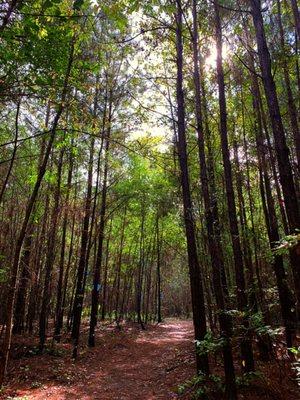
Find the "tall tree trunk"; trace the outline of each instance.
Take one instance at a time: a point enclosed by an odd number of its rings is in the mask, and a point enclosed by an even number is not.
[[[218,247],[218,253],[221,261],[222,259],[221,271],[222,289],[227,302],[229,301],[228,290],[228,285],[226,276],[225,265],[222,246],[221,228],[219,214],[215,173],[214,171],[215,167],[210,128],[209,125],[208,108],[206,96],[206,89],[204,79],[204,70],[203,63],[201,60],[201,55],[200,53],[199,60],[200,71],[202,79],[200,79],[200,88],[201,86],[200,94],[202,94],[201,99],[202,99],[201,103],[203,111],[203,118],[204,138],[206,143],[207,151],[207,174],[210,193],[211,208],[214,222],[215,220],[214,229],[214,233]]]
[[[14,317],[13,334],[20,334],[24,332],[25,326],[25,312],[27,293],[28,284],[30,276],[29,267],[30,269],[30,261],[32,242],[33,228],[32,224],[29,229],[26,237],[24,243],[24,248],[22,257],[21,261],[22,267],[19,286],[18,291],[16,298],[16,303]]]
[[[251,314],[258,313],[259,308],[257,294],[257,287],[254,276],[254,268],[250,241],[249,243],[248,227],[245,202],[242,188],[245,186],[244,181],[244,177],[240,167],[240,163],[238,153],[238,148],[236,140],[234,140],[234,159],[236,171],[236,182],[238,198],[238,206],[240,217],[240,223],[242,234],[242,239],[245,264],[248,275],[248,283],[247,287],[248,301],[248,309]],[[268,335],[263,336],[261,335],[257,335],[257,339],[260,359],[266,361],[270,359],[269,353],[271,348],[271,343]],[[263,320],[263,324],[267,322]]]
[[[94,146],[95,142],[92,138],[89,158],[88,171],[87,192],[85,202],[85,207],[82,228],[80,249],[80,253],[77,271],[77,280],[74,300],[73,311],[72,340],[73,338],[73,358],[77,358],[79,341],[80,331],[81,318],[83,305],[84,295],[84,275],[86,268],[86,258],[88,245],[89,233],[89,227],[91,211],[92,186],[93,172],[93,168]]]
[[[103,285],[102,298],[101,319],[101,320],[105,320],[107,304],[107,283],[108,271],[109,251],[109,245],[111,237],[113,219],[111,218],[109,226],[108,235],[106,241],[105,259],[104,270]]]
[[[295,24],[295,28],[297,33],[299,43],[300,41],[300,14],[297,2],[297,0],[289,0],[291,1],[291,5],[293,12]]]
[[[45,234],[47,226],[49,208],[49,204],[50,198],[48,191],[46,197],[44,201],[45,204],[43,220],[42,220],[40,232],[37,230],[37,236],[35,244],[34,242],[36,248],[34,256],[33,265],[33,278],[31,284],[31,291],[30,291],[28,308],[27,317],[27,329],[30,335],[33,333],[33,328],[39,303],[38,298],[39,287],[41,275],[42,263],[43,241]]]
[[[276,159],[274,155],[274,150],[272,145],[267,122],[267,117],[265,113],[264,105],[262,100],[261,91],[258,84],[258,91],[257,93],[259,101],[259,104],[261,112],[261,116],[263,128],[267,142],[269,153],[270,163],[274,180],[276,191],[277,198],[281,214],[282,222],[284,231],[287,236],[289,230],[288,223],[284,201],[283,202],[282,189],[278,177],[277,165],[276,164]],[[251,57],[253,67],[253,71],[255,71],[254,63],[254,59]]]
[[[0,192],[0,204],[1,204],[6,188],[7,185],[9,180],[15,159],[17,151],[18,144],[19,130],[19,122],[20,106],[21,102],[19,101],[18,100],[17,107],[15,121],[15,135],[14,146],[13,150],[8,169]]]
[[[142,317],[142,297],[143,279],[145,259],[144,238],[145,215],[145,202],[143,197],[141,204],[141,216],[140,235],[139,252],[139,256],[136,283],[136,305],[137,321],[141,326],[143,330],[145,329]]]
[[[50,297],[51,297],[49,292],[51,283],[52,273],[54,263],[55,259],[55,253],[57,230],[58,221],[60,204],[61,184],[62,169],[63,163],[64,149],[62,149],[60,153],[57,170],[57,182],[54,194],[54,204],[52,212],[51,222],[51,226],[50,231],[48,235],[48,247],[45,266],[45,274],[44,287],[41,310],[40,314],[39,327],[39,339],[40,337],[39,347],[40,351],[43,351],[46,339],[46,328],[47,320],[49,309]]]
[[[63,309],[62,305],[63,295],[63,286],[64,268],[66,245],[66,239],[68,223],[69,209],[68,211],[69,204],[69,200],[71,188],[72,180],[73,169],[73,165],[72,146],[71,151],[69,164],[69,168],[67,182],[67,190],[64,207],[65,207],[62,231],[61,247],[59,265],[59,273],[57,285],[57,294],[55,316],[55,320],[54,339],[59,342],[60,340],[61,329],[63,324]]]
[[[253,98],[253,105],[256,121],[256,143],[260,174],[260,189],[263,202],[263,209],[271,250],[277,245],[279,239],[279,232],[277,219],[268,171],[265,147],[264,142],[261,112],[260,110],[259,97],[257,91],[259,90],[257,78],[255,74],[252,74],[251,87]],[[292,294],[288,286],[287,275],[284,267],[282,255],[275,255],[272,264],[274,270],[279,296],[282,317],[285,328],[285,332],[287,344],[288,347],[292,347],[295,333],[296,319],[295,311],[296,309]]]
[[[162,322],[161,301],[161,294],[162,296],[161,289],[161,249],[162,243],[161,234],[159,228],[159,216],[157,212],[156,223],[156,241],[157,261],[157,322],[160,323]]]
[[[60,322],[63,322],[63,316],[67,307],[66,308],[67,297],[67,293],[69,281],[70,271],[72,262],[72,258],[74,250],[73,246],[75,233],[75,216],[73,216],[71,231],[71,236],[69,249],[68,260],[65,273],[63,285],[62,301],[61,310],[61,315],[62,321]]]
[[[118,259],[117,264],[117,275],[116,296],[115,306],[116,318],[116,322],[118,327],[119,327],[120,319],[119,307],[120,295],[120,287],[121,273],[122,261],[124,242],[125,236],[126,218],[127,208],[125,207],[123,218],[123,221],[121,229],[120,243]]]
[[[233,187],[232,172],[231,166],[228,141],[227,118],[224,75],[222,57],[222,30],[218,2],[215,0],[214,3],[217,52],[217,75],[219,95],[220,121],[220,131],[225,180],[228,214],[233,251],[237,292],[237,298],[238,308],[243,314],[247,314],[247,299],[245,291],[245,285],[244,266],[236,211],[235,196]],[[241,341],[241,354],[242,364],[246,372],[254,371],[254,364],[252,344],[251,339],[248,335],[244,335]],[[246,317],[243,317],[243,325],[246,332],[249,330],[249,323]]]
[[[289,226],[292,235],[300,228],[300,217],[295,187],[293,178],[292,169],[289,157],[289,150],[286,143],[286,139],[279,106],[275,83],[272,73],[270,55],[265,35],[264,25],[261,10],[261,0],[249,0],[250,2],[255,30],[260,64],[267,103],[268,105],[269,115],[272,127],[278,163],[280,182],[282,187]],[[300,305],[300,258],[299,249],[300,243],[290,251],[291,263],[298,305]]]
[[[194,72],[195,100],[195,108],[198,144],[198,149],[200,164],[200,178],[205,210],[205,215],[209,250],[212,268],[213,278],[213,285],[218,311],[221,337],[224,339],[223,352],[225,376],[226,394],[227,399],[237,399],[237,395],[235,381],[235,375],[231,343],[231,318],[226,312],[225,301],[222,286],[221,272],[224,268],[222,264],[223,260],[220,257],[219,247],[214,229],[220,230],[216,225],[219,221],[215,219],[213,211],[214,207],[210,192],[208,181],[208,176],[203,129],[201,89],[199,69],[198,38],[197,4],[197,0],[193,0],[193,50]],[[217,194],[213,193],[213,197]]]
[[[245,108],[243,90],[241,90],[242,111],[243,131],[243,145],[245,154],[246,164],[246,185],[249,203],[250,218],[251,224],[251,230],[253,247],[254,251],[255,267],[255,271],[256,279],[254,288],[257,295],[257,301],[259,301],[263,314],[265,322],[268,324],[270,323],[270,317],[268,308],[266,307],[265,296],[263,290],[261,278],[261,274],[259,264],[259,259],[258,255],[259,251],[259,243],[256,230],[254,219],[255,205],[251,189],[250,165],[249,156],[248,144],[245,132],[246,131],[245,122]],[[251,243],[248,245],[251,246]]]
[[[105,129],[106,125],[104,121],[105,143],[104,168],[102,188],[101,198],[100,221],[99,225],[98,244],[93,280],[92,299],[88,344],[91,348],[95,346],[95,328],[97,324],[98,314],[99,295],[100,287],[100,277],[103,255],[103,247],[106,221],[107,191],[108,169],[109,150],[110,144],[111,123],[112,115],[112,93],[110,90],[109,97],[109,107],[108,114],[107,129]]]
[[[287,95],[287,101],[289,115],[290,123],[291,130],[293,134],[294,144],[296,153],[297,163],[297,175],[299,178],[300,170],[300,134],[296,108],[291,87],[291,83],[289,73],[288,66],[285,55],[285,51],[286,45],[285,47],[284,31],[282,23],[281,12],[281,5],[280,0],[277,0],[277,12],[280,37],[281,48],[283,55],[282,60],[282,64],[284,79],[285,87]]]
[[[198,341],[204,340],[207,331],[206,324],[206,317],[203,284],[197,251],[194,220],[190,188],[187,152],[185,121],[185,105],[183,87],[183,57],[182,12],[182,5],[181,0],[177,0],[176,25],[176,49],[177,57],[176,61],[177,67],[176,93],[177,107],[177,114],[178,144],[177,142],[180,170],[180,174],[183,202],[185,230],[186,234],[188,258],[192,303],[195,339]],[[198,371],[207,374],[209,373],[209,369],[208,358],[206,354],[199,355],[196,351],[196,365]]]

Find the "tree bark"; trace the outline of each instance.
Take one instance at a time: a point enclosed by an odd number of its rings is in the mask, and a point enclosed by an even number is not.
[[[248,310],[248,305],[245,290],[246,288],[244,272],[244,265],[237,219],[235,199],[229,150],[227,123],[227,116],[224,75],[222,56],[222,34],[221,21],[219,13],[219,6],[216,0],[214,2],[217,52],[217,75],[219,95],[220,123],[220,129],[222,153],[224,170],[226,191],[228,214],[233,251],[237,292],[237,301],[239,311],[245,315]],[[248,334],[243,336],[241,343],[241,361],[245,371],[249,372],[254,370],[254,360],[251,339]],[[250,324],[244,315],[242,324],[247,332]]]
[[[198,151],[200,163],[200,179],[205,210],[205,216],[208,239],[208,244],[212,268],[213,280],[213,284],[217,307],[217,312],[219,316],[220,331],[221,337],[224,339],[223,352],[225,376],[226,396],[227,399],[237,399],[234,368],[231,341],[231,318],[226,312],[226,308],[222,285],[221,272],[224,268],[220,253],[215,230],[220,231],[218,226],[219,221],[217,217],[213,212],[214,208],[214,203],[212,199],[217,194],[213,193],[211,197],[208,181],[208,174],[205,150],[205,146],[203,128],[202,105],[200,77],[199,70],[198,35],[197,4],[197,0],[193,0],[193,6],[192,10],[193,16],[193,51],[194,73],[195,103],[196,125],[197,129],[198,145]]]
[[[60,204],[61,184],[62,168],[63,162],[64,148],[60,152],[57,170],[57,182],[56,187],[54,193],[54,204],[52,212],[51,223],[50,231],[48,235],[48,247],[45,266],[45,272],[44,287],[41,310],[40,314],[39,327],[39,349],[41,352],[43,351],[46,339],[46,328],[47,320],[49,309],[49,305],[51,296],[50,291],[52,272],[55,259],[55,251],[58,221]]]
[[[185,121],[185,105],[183,87],[183,57],[182,16],[182,5],[181,0],[177,0],[176,27],[176,49],[177,57],[176,61],[177,69],[176,92],[177,108],[177,114],[178,144],[177,142],[180,171],[180,175],[183,201],[185,229],[187,244],[188,260],[190,279],[195,340],[199,341],[204,340],[207,332],[206,323],[205,303],[204,298],[203,284],[197,251],[195,232],[195,228],[191,196],[188,166],[187,149]],[[209,366],[207,354],[199,355],[196,351],[196,362],[197,370],[205,374],[209,374]]]
[[[28,284],[30,276],[29,270],[30,266],[31,250],[32,245],[33,225],[31,225],[29,229],[26,237],[24,243],[23,255],[21,260],[22,268],[19,285],[18,292],[16,298],[16,303],[14,317],[13,334],[20,334],[24,332],[25,328],[25,311],[27,294]]]
[[[289,0],[291,1],[291,5],[293,12],[295,24],[295,28],[298,36],[298,41],[300,41],[300,14],[297,2],[297,0]]]
[[[90,150],[88,169],[87,194],[86,194],[84,215],[82,227],[81,240],[79,261],[78,265],[77,274],[77,280],[73,308],[73,323],[72,328],[73,350],[72,357],[76,358],[78,353],[78,349],[80,332],[80,327],[84,296],[84,275],[86,268],[86,258],[88,243],[89,231],[89,227],[91,211],[92,184],[93,172],[93,168],[94,146],[95,143],[94,138],[92,138]]]
[[[69,168],[67,182],[67,191],[65,201],[65,206],[63,223],[62,230],[62,239],[60,255],[59,266],[59,273],[57,285],[57,294],[55,316],[55,321],[54,338],[58,343],[60,340],[61,330],[63,323],[63,309],[62,305],[63,301],[63,286],[64,268],[66,245],[66,239],[68,223],[68,219],[69,209],[68,211],[70,193],[72,181],[73,167],[73,157],[71,153],[70,155]],[[71,150],[72,153],[72,147]]]
[[[90,319],[90,323],[88,343],[90,347],[95,347],[95,328],[97,324],[98,314],[99,297],[100,287],[100,276],[103,257],[103,247],[105,231],[106,217],[107,186],[108,174],[108,164],[110,141],[111,126],[112,112],[112,93],[110,90],[109,97],[109,107],[108,114],[107,129],[105,129],[106,125],[104,121],[105,142],[104,169],[102,188],[101,198],[100,221],[99,225],[98,246],[93,278],[92,301]]]
[[[7,185],[9,180],[15,159],[17,151],[17,147],[19,134],[19,123],[20,105],[20,101],[18,101],[17,106],[15,121],[15,138],[13,151],[7,173],[4,180],[1,190],[0,195],[0,204],[1,204],[6,188]]]
[[[282,66],[284,78],[285,87],[287,96],[287,101],[290,124],[291,130],[293,134],[294,144],[296,153],[297,165],[297,169],[296,173],[299,179],[300,169],[300,134],[297,114],[297,110],[295,104],[291,87],[291,83],[285,53],[285,47],[284,31],[282,23],[281,12],[281,5],[280,0],[277,0],[277,11],[280,39],[282,54]]]
[[[250,0],[252,14],[256,35],[256,39],[258,48],[258,52],[263,81],[270,119],[272,127],[278,164],[280,181],[282,187],[289,227],[289,233],[294,234],[300,227],[300,217],[299,210],[291,165],[289,157],[289,150],[287,146],[279,105],[275,83],[272,73],[270,55],[266,40],[263,20],[261,10],[261,0]],[[299,244],[290,251],[291,263],[298,305],[300,304],[300,263]]]
[[[161,301],[161,249],[162,241],[160,237],[159,222],[159,216],[157,212],[156,223],[156,241],[157,261],[157,322],[160,323],[162,322]]]
[[[279,231],[274,201],[272,194],[271,186],[267,164],[266,152],[264,144],[262,120],[260,108],[258,92],[259,88],[257,78],[255,74],[252,74],[251,87],[253,98],[253,105],[255,116],[255,120],[256,144],[258,157],[260,176],[260,189],[262,198],[264,215],[269,239],[270,247],[272,250],[276,246],[279,240]],[[282,317],[285,328],[285,332],[287,344],[288,347],[292,347],[295,335],[296,317],[295,311],[296,307],[293,297],[288,285],[287,277],[283,262],[283,257],[280,255],[275,255],[274,260],[272,264],[276,280],[279,296]]]

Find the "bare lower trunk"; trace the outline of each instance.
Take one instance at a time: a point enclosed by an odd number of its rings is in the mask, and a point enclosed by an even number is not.
[[[185,123],[185,105],[183,87],[183,51],[182,28],[182,5],[181,0],[177,0],[176,27],[177,75],[177,82],[176,97],[177,101],[178,135],[178,153],[181,176],[181,185],[183,201],[185,230],[186,235],[190,280],[195,338],[198,342],[204,339],[207,332],[205,306],[203,284],[197,251],[195,232],[195,228],[190,188],[188,165],[186,136]],[[196,354],[197,370],[208,375],[209,369],[208,358],[206,354]]]
[[[219,12],[219,7],[217,1],[214,1],[217,51],[217,73],[219,96],[220,120],[220,129],[222,152],[224,171],[226,191],[228,214],[233,252],[234,260],[236,285],[237,289],[236,293],[237,297],[238,308],[243,314],[247,313],[247,297],[245,292],[246,286],[244,272],[244,265],[237,219],[235,199],[229,150],[227,124],[227,117],[224,75],[222,60],[222,35],[221,22]],[[242,364],[246,372],[254,371],[254,362],[252,344],[249,334],[244,335],[241,341],[241,354]],[[249,332],[249,321],[244,317],[242,323],[245,330]]]

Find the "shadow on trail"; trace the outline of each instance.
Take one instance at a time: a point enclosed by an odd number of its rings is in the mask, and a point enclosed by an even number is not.
[[[77,368],[81,371],[81,379],[70,386],[55,384],[31,393],[29,399],[36,400],[42,400],[46,399],[55,400],[148,400],[173,399],[179,398],[176,392],[177,386],[184,381],[193,368],[192,361],[187,368],[186,362],[178,363],[181,354],[188,353],[191,362],[190,354],[193,347],[192,342],[193,336],[192,323],[188,321],[171,320],[159,325],[149,326],[146,331],[135,331],[130,335],[127,331],[104,333],[96,348],[88,351],[76,364]],[[106,340],[109,335],[110,339]]]

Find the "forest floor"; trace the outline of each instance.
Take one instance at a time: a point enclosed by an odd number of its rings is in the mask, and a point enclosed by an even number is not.
[[[37,347],[32,347],[32,337],[17,337],[13,347],[13,358],[9,366],[8,383],[0,397],[0,399],[37,400],[146,400],[192,399],[189,389],[184,395],[178,395],[178,387],[193,376],[195,372],[193,349],[193,330],[191,321],[167,320],[163,324],[149,326],[143,331],[135,324],[127,324],[120,330],[113,324],[104,324],[99,327],[97,333],[97,346],[92,349],[85,347],[85,333],[82,338],[83,345],[78,360],[74,363],[70,357],[71,345],[69,341],[65,340],[51,348],[42,355],[37,354]],[[240,391],[240,399],[293,400],[300,399],[299,391],[285,368],[289,368],[284,361],[263,364],[263,378]],[[222,371],[217,362],[214,367],[214,374]],[[219,400],[223,396],[214,394],[210,399]]]

